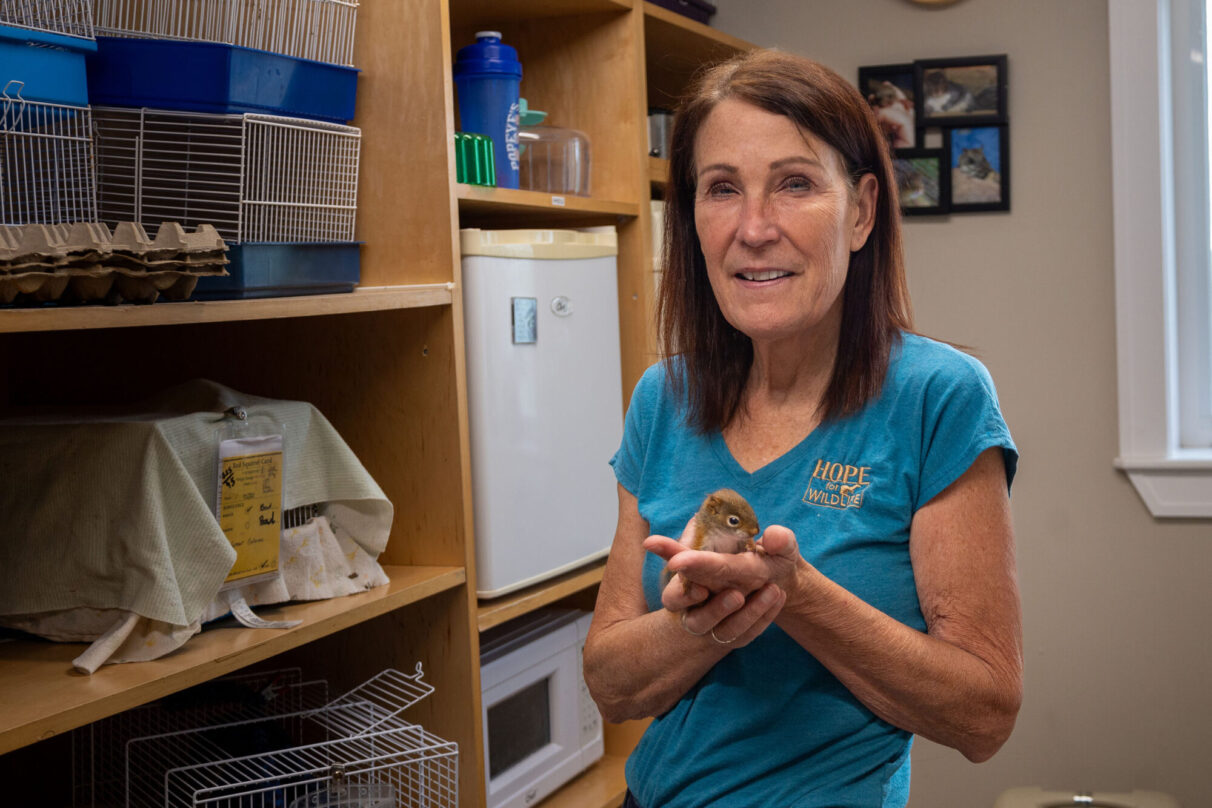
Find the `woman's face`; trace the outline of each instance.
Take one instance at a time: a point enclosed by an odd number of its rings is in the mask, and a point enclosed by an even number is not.
[[[743,101],[731,99],[720,102],[703,123],[695,139],[695,224],[715,297],[729,323],[756,342],[805,337],[840,327],[842,294],[851,252],[863,246],[872,228],[876,190],[875,176],[865,175],[854,189],[849,185],[839,153],[814,135],[799,129],[789,118],[768,112]]]

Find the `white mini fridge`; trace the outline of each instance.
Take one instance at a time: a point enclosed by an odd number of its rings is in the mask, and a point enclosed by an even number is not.
[[[616,482],[609,461],[620,444],[623,420],[617,286],[617,235],[612,227],[589,230],[461,230],[463,292],[476,561],[477,596],[495,598],[604,556],[609,550],[617,520]]]

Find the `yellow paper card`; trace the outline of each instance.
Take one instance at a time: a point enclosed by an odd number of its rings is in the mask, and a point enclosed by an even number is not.
[[[248,582],[250,578],[277,575],[281,529],[283,458],[281,435],[223,441],[220,446],[219,493],[218,519],[222,530],[236,551],[236,560],[224,583]]]

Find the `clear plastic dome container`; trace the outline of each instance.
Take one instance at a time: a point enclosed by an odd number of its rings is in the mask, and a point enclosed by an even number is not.
[[[521,154],[519,188],[551,193],[590,196],[590,155],[588,138],[584,133],[574,129],[540,125],[520,127],[519,140]]]

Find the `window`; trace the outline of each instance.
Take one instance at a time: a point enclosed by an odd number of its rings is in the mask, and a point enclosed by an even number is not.
[[[1119,386],[1120,455],[1116,462],[1127,474],[1153,514],[1160,517],[1212,517],[1212,262],[1209,137],[1209,61],[1206,45],[1209,0],[1109,0],[1109,12],[1114,228]]]

